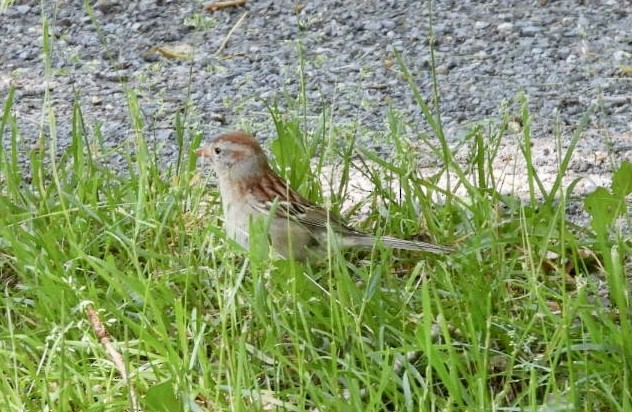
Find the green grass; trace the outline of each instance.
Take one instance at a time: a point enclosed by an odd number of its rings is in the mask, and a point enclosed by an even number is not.
[[[350,171],[360,170],[376,189],[360,203],[370,208],[358,226],[364,230],[410,238],[422,234],[438,242],[457,246],[456,254],[440,257],[381,249],[344,256],[334,254],[322,265],[312,267],[269,259],[265,243],[244,252],[223,237],[217,193],[200,178],[193,153],[203,136],[188,125],[186,112],[178,116],[174,128],[179,148],[177,162],[165,171],[143,131],[142,116],[134,91],[128,91],[130,122],[134,132],[130,147],[117,153],[103,146],[101,136],[83,122],[82,108],[76,105],[72,117],[59,119],[47,98],[49,139],[41,138],[40,150],[30,150],[21,143],[19,121],[12,115],[13,93],[5,97],[0,127],[0,275],[4,281],[0,335],[0,410],[110,411],[133,410],[131,393],[136,394],[143,411],[244,410],[320,410],[324,411],[439,410],[626,411],[632,409],[632,346],[630,316],[629,240],[612,225],[629,193],[630,167],[624,163],[610,191],[605,189],[586,203],[595,225],[590,228],[573,227],[564,213],[572,190],[560,184],[582,126],[567,149],[559,148],[559,175],[551,190],[544,187],[530,156],[530,120],[525,97],[518,97],[523,133],[518,139],[507,132],[510,113],[501,113],[496,126],[477,125],[456,148],[443,135],[437,96],[424,97],[400,58],[400,69],[422,111],[431,134],[388,111],[386,129],[375,132],[395,150],[389,162],[358,143],[353,132],[324,115],[318,126],[310,128],[303,93],[295,110],[283,111],[272,105],[270,120],[279,135],[269,146],[277,169],[304,195],[316,201],[329,201],[337,212],[350,191]],[[525,201],[501,194],[491,171],[497,148],[509,138],[520,147],[528,165],[529,198]],[[126,364],[129,379],[122,378],[88,320],[86,307],[95,309]],[[419,175],[415,145],[401,137],[410,130],[442,166],[432,177]],[[56,123],[72,124],[72,145],[58,157]],[[332,194],[323,191],[318,180],[332,162],[339,165]],[[122,175],[109,169],[108,159],[115,154],[123,155],[128,165]],[[454,160],[457,149],[471,153],[465,165]],[[29,155],[26,166],[20,164],[18,153]],[[448,190],[437,182],[448,180]]]

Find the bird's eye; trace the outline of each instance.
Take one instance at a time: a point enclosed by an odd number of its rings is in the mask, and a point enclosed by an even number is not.
[[[219,154],[218,155],[222,152],[222,149],[218,147],[215,147],[214,150],[215,154]]]

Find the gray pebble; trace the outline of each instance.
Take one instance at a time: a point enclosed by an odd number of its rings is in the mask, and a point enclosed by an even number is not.
[[[15,10],[18,15],[24,15],[28,14],[31,9],[31,6],[27,5],[17,5],[16,7],[15,5]]]
[[[521,29],[521,34],[524,36],[534,36],[541,32],[543,30],[539,27],[533,26],[526,26]]]

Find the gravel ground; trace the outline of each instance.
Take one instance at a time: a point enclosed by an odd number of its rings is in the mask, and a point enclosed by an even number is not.
[[[25,149],[34,144],[42,126],[44,93],[48,86],[56,114],[60,147],[68,142],[72,103],[77,95],[89,127],[99,126],[108,147],[122,146],[132,137],[125,89],[137,90],[147,126],[168,160],[176,153],[173,126],[175,114],[186,106],[191,111],[190,124],[210,135],[238,127],[250,126],[266,139],[274,129],[263,102],[278,99],[282,107],[300,88],[299,42],[303,45],[308,100],[315,120],[323,105],[333,105],[336,125],[356,127],[371,145],[371,132],[384,130],[387,109],[393,107],[412,123],[423,124],[418,110],[394,60],[393,47],[402,53],[425,97],[431,92],[429,41],[429,2],[397,0],[311,1],[249,0],[246,6],[209,13],[199,1],[142,0],[138,1],[97,0],[92,16],[79,0],[45,2],[27,0],[17,2],[0,15],[0,97],[3,101],[11,84],[16,88],[15,108]],[[553,1],[496,0],[490,1],[433,1],[432,19],[436,38],[436,61],[444,125],[450,139],[457,142],[475,123],[497,118],[504,100],[511,102],[521,90],[527,94],[532,115],[535,159],[543,174],[554,176],[557,159],[553,131],[558,118],[565,143],[589,107],[595,107],[567,177],[587,177],[577,190],[582,194],[608,182],[613,165],[632,156],[632,2],[620,0],[600,1],[565,0]],[[516,157],[516,143],[509,138],[497,165],[500,173],[508,177],[507,190],[521,192],[523,168],[506,167]],[[46,82],[42,49],[43,15],[48,20],[54,41],[50,81]],[[155,48],[191,55],[192,59],[168,59]]]

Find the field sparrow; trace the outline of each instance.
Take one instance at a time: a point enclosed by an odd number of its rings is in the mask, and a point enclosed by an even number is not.
[[[385,246],[399,249],[416,250],[440,254],[450,252],[451,248],[415,241],[410,241],[386,236],[377,238],[371,235],[360,232],[348,226],[337,216],[307,200],[290,188],[285,181],[271,170],[264,152],[254,138],[245,132],[238,131],[220,135],[195,152],[199,157],[209,159],[218,178],[219,188],[222,201],[225,228],[228,236],[247,249],[249,241],[249,225],[251,220],[263,216],[269,219],[269,236],[273,248],[284,257],[303,261],[319,259],[327,255],[328,226],[335,233],[338,246],[342,248],[372,248],[377,241]]]

